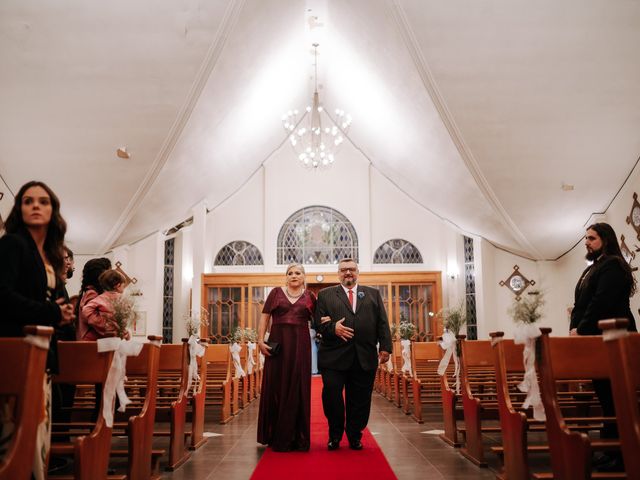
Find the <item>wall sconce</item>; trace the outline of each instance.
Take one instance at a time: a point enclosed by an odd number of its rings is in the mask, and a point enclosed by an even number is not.
[[[447,275],[451,280],[455,280],[458,276],[459,274],[459,270],[457,264],[457,263],[453,263],[448,264]]]

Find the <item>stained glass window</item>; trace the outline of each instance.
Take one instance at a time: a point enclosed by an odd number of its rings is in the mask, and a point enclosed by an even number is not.
[[[297,262],[307,264],[337,264],[341,259],[349,257],[358,262],[358,240],[356,231],[349,220],[339,212],[326,206],[310,206],[297,211],[286,220],[278,235],[277,254],[277,264],[286,264]]]
[[[467,320],[467,338],[471,340],[477,339],[476,297],[475,280],[474,255],[473,239],[464,235],[464,250],[465,284],[465,293]]]
[[[402,239],[391,239],[382,244],[376,251],[374,255],[373,262],[375,264],[400,264],[423,263],[422,257],[418,249],[412,243]]]
[[[173,300],[174,278],[174,256],[175,238],[170,238],[165,241],[164,248],[163,297],[163,316],[162,325],[163,343],[172,343],[173,329]]]
[[[264,264],[262,255],[257,247],[249,242],[238,240],[229,243],[220,249],[215,259],[214,264],[216,266],[254,265],[262,265]]]

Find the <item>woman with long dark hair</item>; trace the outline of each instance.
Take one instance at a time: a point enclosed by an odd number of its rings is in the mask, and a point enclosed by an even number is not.
[[[5,223],[5,234],[0,239],[0,304],[0,336],[22,336],[22,328],[28,324],[48,325],[58,327],[72,322],[74,318],[73,308],[68,304],[63,304],[64,300],[56,298],[56,292],[61,291],[64,280],[63,242],[66,231],[66,223],[60,213],[60,202],[54,192],[43,182],[31,181],[21,187],[15,198],[15,203]]]
[[[5,223],[5,233],[0,239],[0,337],[23,336],[23,326],[36,324],[53,326],[55,330],[49,351],[47,365],[50,372],[57,371],[56,352],[56,334],[74,321],[73,308],[62,295],[64,291],[65,267],[63,257],[63,245],[67,226],[60,213],[60,202],[54,192],[43,182],[33,181],[22,186],[16,195],[14,205]],[[32,475],[37,479],[46,479],[46,464],[50,435],[51,411],[44,407],[44,414],[39,423]],[[44,406],[52,406],[51,382],[48,377],[44,387]],[[60,403],[62,393],[58,389],[52,403]]]

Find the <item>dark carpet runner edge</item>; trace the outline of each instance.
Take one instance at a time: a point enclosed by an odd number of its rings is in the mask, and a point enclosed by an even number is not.
[[[391,480],[396,478],[378,444],[367,428],[363,433],[363,451],[354,451],[349,449],[347,440],[344,436],[340,448],[335,451],[328,451],[326,445],[328,438],[328,429],[326,420],[323,414],[321,399],[322,381],[320,377],[314,377],[312,381],[311,402],[311,447],[309,452],[273,452],[270,448],[266,448],[251,478],[253,480],[268,480],[292,478],[297,478],[331,480],[366,478],[380,480]]]

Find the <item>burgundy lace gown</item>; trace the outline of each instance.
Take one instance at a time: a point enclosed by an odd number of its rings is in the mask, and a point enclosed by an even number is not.
[[[268,295],[262,313],[270,313],[272,321],[269,340],[280,343],[281,351],[276,357],[265,357],[259,412],[257,438],[259,443],[268,445],[275,451],[308,450],[310,445],[310,400],[311,378],[311,347],[309,331],[309,322],[312,318],[317,298],[307,290],[292,304],[281,288],[275,288]]]

